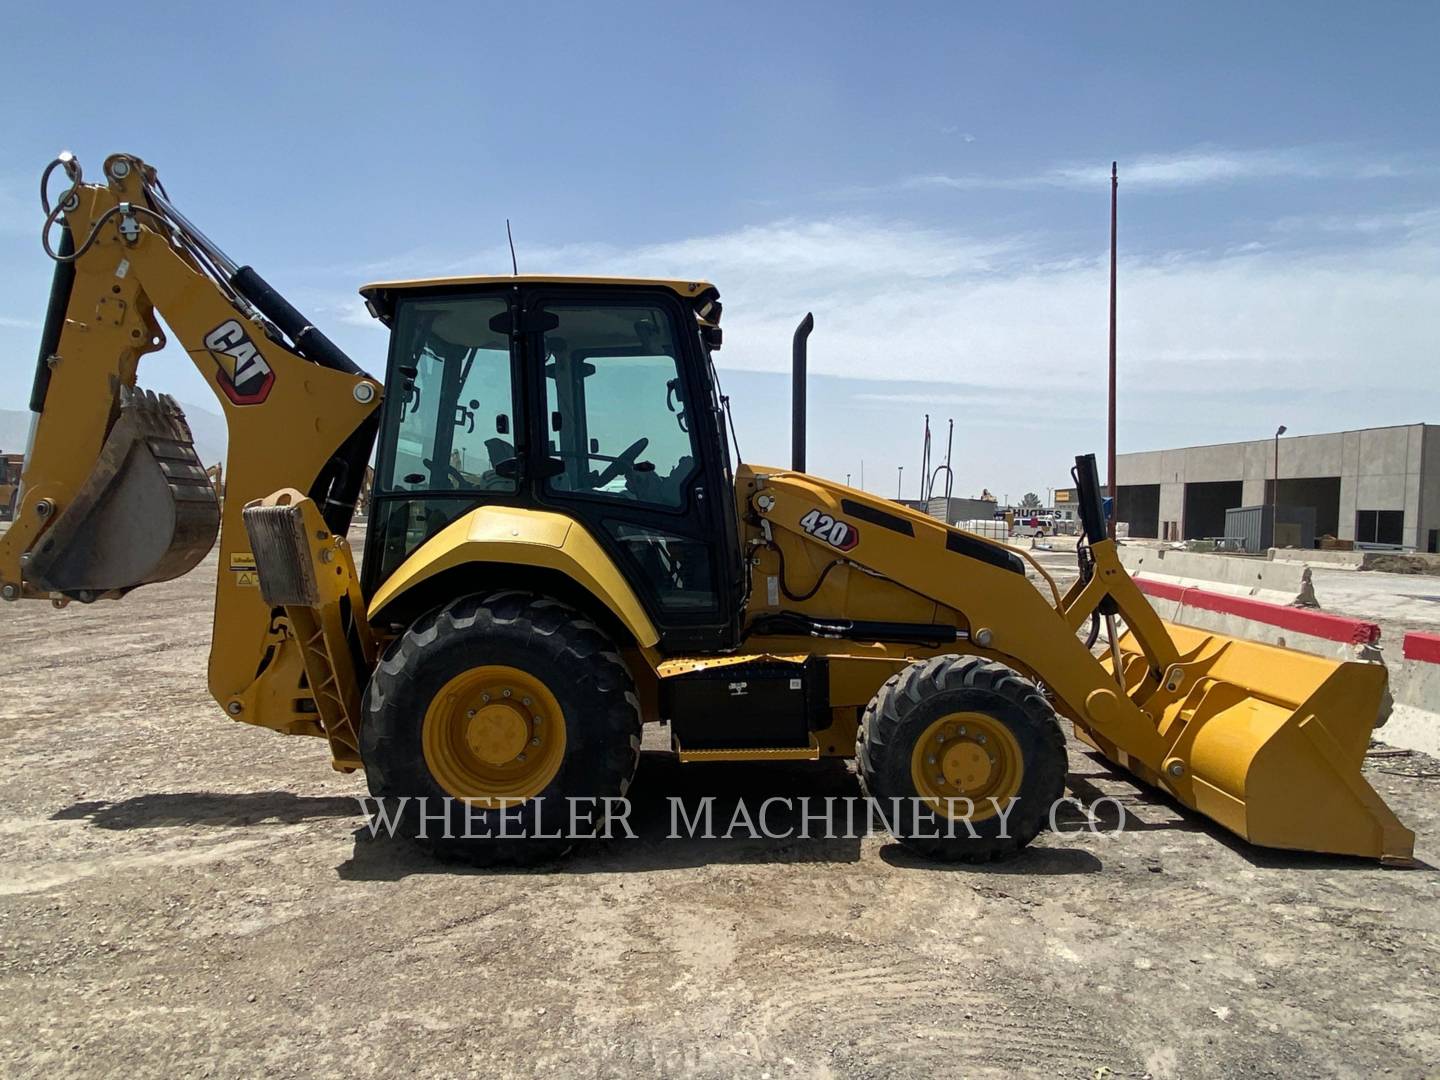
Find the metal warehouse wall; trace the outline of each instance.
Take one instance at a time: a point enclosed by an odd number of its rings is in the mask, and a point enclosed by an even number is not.
[[[1280,502],[1315,508],[1317,533],[1355,539],[1357,515],[1382,511],[1403,511],[1402,543],[1425,550],[1434,542],[1440,546],[1440,426],[1417,424],[1283,438],[1279,440]],[[1159,536],[1183,537],[1221,535],[1224,509],[1265,504],[1273,500],[1275,440],[1263,438],[1250,441],[1120,454],[1116,462],[1118,487],[1158,486]],[[1217,509],[1215,499],[1230,500],[1232,489],[1207,486],[1239,483],[1240,495]]]

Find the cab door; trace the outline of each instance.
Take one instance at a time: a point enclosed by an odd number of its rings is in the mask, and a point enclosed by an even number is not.
[[[506,328],[493,325],[508,315],[510,302],[506,293],[449,290],[402,297],[396,309],[362,577],[367,596],[428,539],[471,509],[490,503],[524,505],[517,447],[523,445],[524,433],[514,421],[521,413],[512,340]]]
[[[738,626],[739,589],[721,538],[735,533],[723,451],[693,315],[669,292],[595,289],[537,293],[527,302],[526,326],[539,328],[526,335],[533,398],[541,414],[531,416],[537,499],[577,518],[621,566],[647,608],[666,652],[710,651],[733,646]]]

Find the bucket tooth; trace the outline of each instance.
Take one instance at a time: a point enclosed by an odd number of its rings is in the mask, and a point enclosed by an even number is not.
[[[215,490],[195,452],[192,434],[179,405],[170,397],[122,384],[117,391],[118,412],[89,477],[36,545],[26,566],[26,577],[42,589],[87,599],[181,576],[200,562],[213,547],[219,526],[219,504]]]

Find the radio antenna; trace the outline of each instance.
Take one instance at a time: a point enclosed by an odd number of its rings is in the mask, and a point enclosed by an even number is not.
[[[515,250],[511,228],[510,219],[506,219],[507,238],[512,259],[512,274],[518,277],[518,265],[516,259]]]

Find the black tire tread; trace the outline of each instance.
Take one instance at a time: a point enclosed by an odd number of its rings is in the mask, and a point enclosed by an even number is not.
[[[418,727],[423,708],[415,715],[412,683],[436,653],[461,640],[472,654],[482,655],[487,641],[525,647],[575,676],[575,688],[588,698],[584,718],[567,718],[567,759],[561,774],[577,767],[586,770],[586,789],[598,795],[625,796],[639,764],[641,717],[632,679],[614,643],[587,617],[557,600],[523,591],[513,590],[463,596],[422,616],[384,651],[365,692],[360,737],[362,759],[371,795],[380,798],[443,794],[411,747],[415,741],[406,725]],[[416,841],[438,853],[479,865],[531,865],[563,856],[572,845],[572,840],[478,838]],[[579,720],[601,729],[592,733],[600,751],[572,762],[573,723]],[[432,790],[409,790],[428,782]]]
[[[889,822],[897,840],[927,857],[947,861],[984,863],[1012,856],[1029,844],[1047,823],[1051,804],[1063,794],[1068,762],[1064,736],[1055,713],[1035,683],[1003,664],[980,657],[947,654],[911,663],[885,681],[864,710],[857,738],[857,769],[863,794],[885,805],[890,798],[914,796],[914,790],[893,790],[884,777],[885,767],[896,768],[895,753],[903,757],[905,782],[909,786],[909,759],[917,735],[915,713],[924,703],[965,690],[968,701],[996,699],[996,704],[1014,706],[1036,738],[1037,753],[1025,760],[1026,783],[1033,796],[1017,805],[1009,820],[1008,838],[962,835],[954,839],[907,836],[898,822]]]

